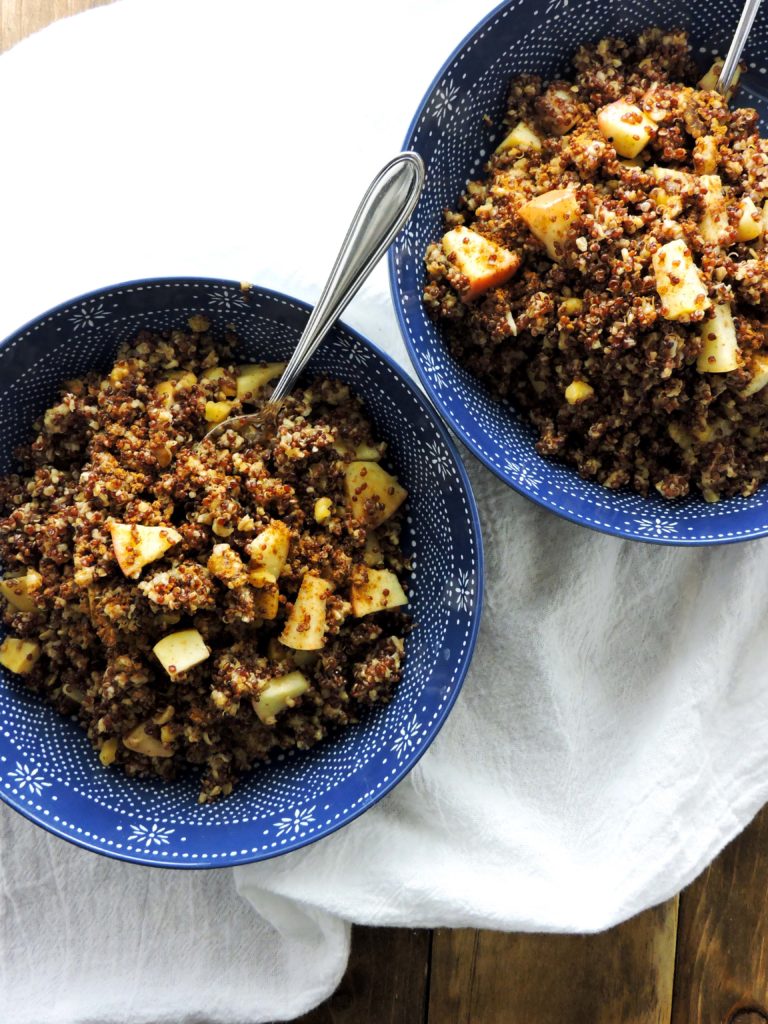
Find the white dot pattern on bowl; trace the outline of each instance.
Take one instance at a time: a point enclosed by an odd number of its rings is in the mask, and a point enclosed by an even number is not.
[[[468,178],[480,173],[484,156],[492,150],[496,134],[484,122],[484,114],[499,124],[510,77],[520,72],[537,72],[550,77],[567,72],[573,50],[582,41],[595,41],[605,35],[632,35],[653,24],[686,27],[703,70],[714,53],[725,53],[739,12],[724,0],[705,0],[700,4],[663,2],[659,0],[631,0],[618,6],[595,0],[512,0],[493,11],[446,63],[426,93],[403,146],[421,153],[428,167],[427,184],[414,216],[389,255],[396,309],[408,350],[425,388],[454,431],[493,472],[517,490],[564,517],[615,535],[664,544],[686,545],[740,540],[768,534],[768,485],[750,499],[734,498],[714,506],[694,497],[671,504],[656,494],[645,498],[627,491],[614,492],[580,479],[575,470],[539,456],[533,447],[534,431],[507,404],[492,400],[479,382],[450,356],[435,326],[425,314],[421,299],[424,280],[423,255],[428,244],[443,233],[442,210],[453,207]],[[768,114],[768,84],[765,79],[768,50],[768,11],[762,9],[751,32],[745,58],[751,67],[742,80],[738,103],[756,107],[764,120]]]
[[[481,550],[474,503],[461,465],[444,429],[400,373],[355,334],[339,325],[313,358],[309,371],[338,376],[363,396],[379,435],[389,440],[388,460],[409,491],[405,543],[417,563],[410,582],[411,609],[417,628],[407,640],[408,657],[405,675],[390,705],[374,709],[363,721],[309,752],[280,755],[250,774],[229,799],[210,805],[198,805],[196,780],[191,776],[173,784],[131,779],[102,767],[77,724],[58,715],[5,673],[0,679],[0,795],[32,819],[82,845],[131,860],[189,866],[255,861],[303,844],[336,829],[375,801],[402,777],[437,732],[460,687],[471,653],[479,619]],[[0,348],[0,473],[12,467],[11,449],[29,436],[31,421],[46,407],[60,381],[110,362],[117,344],[144,326],[156,329],[183,325],[192,312],[206,311],[217,331],[231,324],[240,336],[244,359],[286,358],[306,321],[306,308],[283,296],[253,288],[246,299],[237,286],[225,281],[173,280],[124,285],[79,299],[24,328]],[[461,600],[445,585],[448,580],[461,591]]]

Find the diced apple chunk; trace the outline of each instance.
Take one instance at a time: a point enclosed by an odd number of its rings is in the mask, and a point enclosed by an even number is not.
[[[692,255],[683,239],[675,239],[659,247],[652,259],[657,291],[662,301],[661,313],[664,319],[688,322],[699,313],[703,312],[709,308],[711,304],[699,272],[693,260]]]
[[[236,396],[237,390],[235,382],[232,374],[224,368],[220,366],[215,366],[205,370],[202,375],[203,379],[213,381],[217,383],[220,392],[224,394],[226,398],[232,398]]]
[[[764,389],[768,383],[768,356],[757,354],[752,357],[750,368],[752,377],[749,383],[741,392],[741,397],[748,397]]]
[[[646,145],[656,130],[655,122],[643,112],[641,108],[624,100],[618,100],[602,108],[597,115],[598,128],[605,139],[613,145],[619,155],[628,158],[636,157]]]
[[[567,387],[564,392],[566,400],[569,405],[578,405],[594,396],[594,390],[590,384],[581,380],[573,380]]]
[[[719,245],[726,240],[729,224],[720,176],[715,175],[701,175],[699,180],[704,189],[703,198],[704,214],[700,223],[700,232],[705,242]]]
[[[261,568],[272,574],[277,580],[287,560],[290,546],[290,528],[280,520],[275,520],[255,537],[248,546],[247,550],[251,560],[249,566],[250,571]]]
[[[392,475],[388,473],[377,463],[356,461],[350,463],[346,469],[344,486],[347,503],[354,516],[370,527],[376,527],[392,516],[407,497],[407,492]]]
[[[361,567],[360,573],[361,581],[353,584],[351,588],[351,596],[352,614],[357,617],[361,617],[376,612],[408,604],[408,599],[396,575],[390,570]]]
[[[127,524],[111,521],[109,525],[115,557],[122,571],[128,578],[135,579],[139,577],[144,566],[162,557],[168,549],[181,541],[182,537],[174,528],[166,526],[146,526],[138,524]]]
[[[160,738],[152,736],[146,732],[146,723],[142,723],[123,737],[122,741],[125,747],[135,752],[151,757],[167,758],[173,756],[173,747],[162,742]]]
[[[544,244],[550,257],[556,261],[564,250],[564,245],[572,224],[579,216],[579,205],[572,189],[555,189],[542,194],[530,200],[520,208],[519,214],[536,238]]]
[[[350,455],[354,459],[360,461],[379,461],[381,458],[381,452],[377,447],[363,443],[356,446],[353,446],[342,438],[340,438],[333,444],[333,448],[342,456]]]
[[[500,246],[470,228],[456,227],[442,237],[442,249],[466,280],[467,284],[460,291],[461,298],[465,301],[471,301],[491,288],[503,284],[517,272],[521,262],[519,255]]]
[[[258,695],[252,699],[253,708],[260,721],[267,725],[273,725],[278,714],[294,704],[297,699],[310,688],[310,683],[306,676],[299,671],[292,671],[269,680],[260,688]]]
[[[191,628],[170,634],[161,639],[153,648],[154,653],[170,677],[173,679],[206,660],[210,655],[210,651],[198,630]]]
[[[711,175],[716,172],[719,161],[719,157],[716,137],[710,135],[703,135],[698,138],[695,143],[692,155],[695,169],[698,174],[705,175]]]
[[[705,91],[716,91],[717,83],[723,67],[724,62],[722,58],[717,58],[710,68],[700,80],[697,84],[699,89]],[[733,77],[731,86],[725,94],[726,99],[730,99],[735,91],[741,75],[741,69],[737,67]]]
[[[321,650],[325,644],[326,612],[327,601],[333,590],[333,585],[319,576],[307,572],[303,578],[293,608],[287,619],[282,633],[279,639],[286,646],[296,650]]]
[[[271,363],[249,364],[238,366],[236,372],[237,396],[241,401],[246,402],[253,400],[263,386],[282,374],[287,364],[283,362],[275,362]]]
[[[0,664],[10,671],[21,675],[28,674],[33,668],[41,656],[41,648],[38,642],[8,636],[0,645]]]
[[[761,212],[751,198],[747,196],[742,199],[739,205],[740,212],[740,216],[737,227],[737,237],[739,241],[751,241],[759,237],[763,231],[762,216]]]
[[[205,406],[204,415],[207,422],[215,424],[220,423],[227,419],[230,415],[233,403],[223,400],[219,401],[208,401]]]
[[[187,372],[175,371],[164,380],[155,386],[155,390],[156,394],[160,399],[166,408],[170,408],[173,404],[175,400],[177,392],[183,390],[191,388],[197,383],[197,375]]]
[[[510,131],[496,148],[495,152],[498,153],[512,149],[540,151],[542,147],[541,140],[529,125],[521,121]]]
[[[279,608],[279,593],[276,585],[273,583],[258,588],[254,597],[254,614],[258,617],[267,620],[273,620],[277,615]]]
[[[661,182],[673,182],[682,188],[695,185],[696,181],[695,176],[688,172],[673,168],[669,168],[656,165],[652,165],[647,168],[647,173]]]
[[[42,583],[42,577],[35,569],[28,569],[24,575],[3,579],[0,583],[0,593],[9,603],[19,611],[26,612],[35,610],[36,606],[33,595],[40,587]]]
[[[703,320],[699,326],[703,344],[696,363],[698,372],[720,373],[732,371],[740,365],[737,337],[730,304],[722,303],[714,306],[711,318]]]

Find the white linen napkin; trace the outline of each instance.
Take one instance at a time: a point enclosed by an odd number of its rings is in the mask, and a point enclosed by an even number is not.
[[[347,960],[348,922],[579,931],[602,929],[674,894],[700,871],[768,799],[768,762],[763,735],[768,709],[764,672],[767,545],[760,541],[712,550],[661,549],[601,536],[562,521],[522,499],[466,456],[483,522],[487,568],[485,617],[472,667],[447,725],[407,780],[359,820],[312,846],[261,865],[192,875],[132,867],[75,850],[0,807],[0,1019],[6,1024],[184,1024],[202,1020],[216,1024],[292,1019],[334,988]],[[359,198],[376,170],[400,147],[411,115],[442,60],[490,6],[479,0],[389,0],[388,5],[298,0],[289,7],[236,0],[125,0],[53,26],[0,58],[0,101],[4,118],[0,192],[6,199],[0,243],[0,337],[50,306],[83,291],[139,276],[201,274],[251,280],[315,300]],[[390,304],[385,265],[381,265],[344,317],[410,369]]]

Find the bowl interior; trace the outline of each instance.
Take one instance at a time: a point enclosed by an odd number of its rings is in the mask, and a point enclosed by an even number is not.
[[[309,752],[278,756],[270,765],[256,768],[225,801],[199,806],[195,777],[170,784],[132,779],[101,767],[82,730],[31,695],[19,680],[0,670],[0,796],[44,827],[91,849],[133,861],[176,866],[204,867],[263,859],[309,843],[354,818],[399,781],[434,737],[458,692],[471,655],[480,614],[482,553],[476,510],[463,468],[441,423],[394,365],[355,333],[339,324],[314,356],[309,370],[345,380],[365,401],[379,435],[389,441],[388,460],[409,492],[404,547],[415,560],[410,585],[411,612],[418,627],[408,639],[405,675],[390,705],[374,709],[364,720]],[[11,468],[13,447],[29,437],[32,420],[47,406],[60,382],[92,368],[108,366],[119,342],[134,336],[138,329],[182,326],[193,312],[206,312],[216,331],[233,324],[241,339],[241,357],[252,360],[287,358],[307,320],[308,307],[285,296],[255,288],[246,294],[231,281],[181,279],[138,282],[93,293],[65,305],[26,326],[0,347],[0,473]]]
[[[403,147],[420,152],[428,166],[427,184],[412,221],[390,252],[390,271],[394,303],[410,355],[428,393],[456,433],[485,465],[518,491],[567,518],[615,535],[669,544],[724,543],[768,533],[768,484],[750,499],[733,498],[713,506],[695,497],[671,503],[656,495],[645,498],[627,490],[614,492],[580,478],[574,469],[538,456],[533,446],[535,432],[508,406],[490,398],[481,384],[451,357],[434,324],[425,314],[421,300],[424,281],[423,258],[427,245],[443,234],[442,210],[453,207],[468,178],[481,174],[483,163],[498,141],[498,132],[486,126],[484,114],[500,125],[509,78],[518,73],[536,72],[550,77],[568,73],[571,57],[578,43],[598,40],[605,35],[632,35],[651,25],[687,28],[701,68],[709,67],[714,55],[725,53],[739,17],[739,6],[723,0],[709,0],[704,4],[633,0],[617,5],[600,0],[513,0],[498,7],[458,47],[434,79],[411,124]],[[754,24],[744,56],[749,67],[737,97],[738,104],[757,107],[764,127],[768,113],[768,12],[764,7]]]

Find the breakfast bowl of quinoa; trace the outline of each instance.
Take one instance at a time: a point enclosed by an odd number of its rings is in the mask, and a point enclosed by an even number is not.
[[[556,514],[613,535],[665,544],[718,544],[768,534],[768,143],[761,135],[761,117],[767,115],[768,29],[763,13],[754,24],[735,86],[725,98],[713,88],[738,17],[731,5],[630,4],[617,8],[596,1],[537,4],[522,0],[500,5],[459,45],[440,70],[413,118],[405,143],[425,158],[429,180],[408,230],[389,255],[392,295],[408,351],[427,392],[453,430],[483,463],[510,486]]]
[[[140,863],[179,867],[225,866],[265,859],[311,843],[354,819],[398,783],[429,745],[455,701],[472,655],[481,607],[482,549],[475,505],[462,465],[440,420],[391,361],[351,329],[337,323],[277,415],[239,426],[236,418],[262,407],[307,321],[308,307],[285,295],[223,280],[182,278],[131,282],[79,297],[41,316],[0,344],[0,707],[0,794],[9,805],[55,834],[97,852]]]

